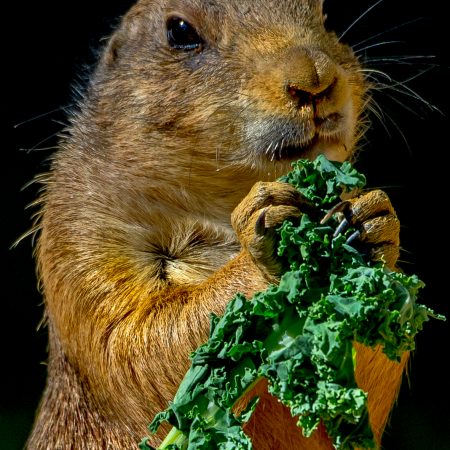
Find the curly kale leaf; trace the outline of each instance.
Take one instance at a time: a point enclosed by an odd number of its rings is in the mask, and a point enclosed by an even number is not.
[[[280,181],[286,182],[292,185],[302,193],[306,199],[322,210],[326,210],[340,199],[341,195],[347,193],[363,188],[366,184],[366,180],[365,176],[357,171],[349,162],[337,163],[327,160],[323,155],[319,155],[314,161],[303,160],[299,160],[293,163],[293,170],[286,175],[280,178]]]
[[[230,301],[222,318],[212,315],[209,339],[191,355],[192,364],[167,410],[157,415],[149,428],[154,433],[165,420],[175,427],[159,448],[197,450],[223,449],[248,450],[252,448],[250,440],[242,430],[242,424],[248,421],[257,403],[256,398],[238,418],[233,414],[232,407],[262,376],[269,381],[269,391],[291,410],[305,436],[310,436],[322,422],[336,449],[375,448],[367,411],[367,395],[355,383],[353,341],[370,346],[381,345],[389,359],[398,360],[405,351],[414,349],[414,337],[430,316],[438,317],[428,308],[416,302],[417,295],[424,284],[416,277],[390,271],[380,264],[370,264],[352,247],[346,244],[347,235],[353,231],[333,236],[337,223],[332,220],[325,226],[317,220],[340,200],[341,195],[365,187],[365,178],[348,163],[335,163],[320,155],[315,161],[298,161],[282,180],[295,186],[320,213],[315,217],[303,215],[298,223],[287,221],[278,229],[279,241],[278,252],[287,268],[278,285],[272,285],[249,300],[239,293]],[[143,440],[141,448],[149,448]]]

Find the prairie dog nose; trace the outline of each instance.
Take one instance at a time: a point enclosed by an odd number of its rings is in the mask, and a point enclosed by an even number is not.
[[[338,78],[338,71],[335,63],[322,51],[315,49],[309,49],[298,47],[289,51],[286,56],[285,75],[286,80],[285,85],[288,96],[297,103],[298,108],[313,103],[331,94]]]

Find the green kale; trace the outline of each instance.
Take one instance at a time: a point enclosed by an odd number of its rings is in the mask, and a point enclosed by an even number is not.
[[[222,318],[212,315],[209,340],[191,355],[192,364],[167,410],[158,414],[148,428],[154,434],[162,422],[167,420],[174,428],[158,449],[219,450],[248,450],[252,448],[251,440],[242,430],[242,424],[248,421],[257,403],[256,398],[238,418],[231,411],[238,399],[263,377],[269,380],[269,391],[291,410],[306,436],[310,436],[322,422],[336,449],[375,448],[367,411],[367,394],[356,385],[355,376],[353,341],[369,346],[381,345],[385,354],[392,360],[399,360],[403,352],[414,349],[414,337],[430,316],[438,317],[428,308],[415,302],[423,283],[417,277],[390,271],[380,263],[372,264],[346,242],[352,228],[334,237],[337,221],[332,217],[325,226],[319,221],[340,199],[342,193],[364,188],[365,178],[348,163],[335,163],[320,155],[315,161],[298,161],[282,180],[295,186],[317,209],[317,218],[304,214],[298,222],[286,221],[279,229],[279,255],[288,267],[277,285],[272,285],[249,300],[239,293],[229,303]],[[145,438],[139,446],[143,449],[149,449]]]

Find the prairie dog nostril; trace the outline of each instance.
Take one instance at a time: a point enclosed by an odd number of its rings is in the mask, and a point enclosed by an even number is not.
[[[287,92],[291,98],[297,102],[299,107],[300,106],[304,106],[313,102],[313,95],[309,92],[302,89],[297,88],[294,84],[288,84],[287,87]]]
[[[325,98],[331,95],[337,83],[337,77],[335,77],[328,83],[323,83],[319,84],[319,89],[315,88],[309,87],[301,83],[291,82],[287,82],[286,86],[286,90],[289,96],[298,103],[298,106],[304,106]]]
[[[315,94],[315,97],[320,99],[322,98],[329,97],[332,93],[337,83],[337,77],[335,76],[332,80],[322,91]]]
[[[285,54],[283,63],[285,82],[285,91],[291,100],[297,102],[299,107],[314,103],[331,95],[338,82],[339,74],[339,70],[337,66],[329,56],[321,50],[316,48],[300,47],[296,47],[291,49]]]

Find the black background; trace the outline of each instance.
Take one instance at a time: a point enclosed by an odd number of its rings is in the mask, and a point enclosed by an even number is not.
[[[3,177],[1,250],[2,254],[0,328],[1,335],[0,450],[21,449],[31,426],[35,409],[45,382],[46,329],[36,330],[43,313],[42,300],[36,288],[31,240],[26,238],[17,248],[10,248],[14,241],[30,227],[32,210],[24,209],[36,196],[36,187],[21,188],[36,175],[47,168],[46,160],[56,143],[55,135],[65,121],[64,107],[72,103],[72,87],[95,61],[95,52],[104,36],[108,35],[119,17],[134,2],[130,1],[84,0],[59,2],[26,0],[3,8],[2,67],[2,173]],[[449,120],[448,22],[437,1],[385,0],[350,30],[343,39],[353,45],[380,32],[386,32],[361,46],[392,41],[366,50],[368,57],[397,59],[397,64],[371,66],[388,73],[397,81],[413,78],[408,83],[421,97],[441,110],[442,114],[427,107],[425,103],[396,91],[404,89],[395,81],[388,82],[393,88],[375,92],[375,98],[384,113],[383,122],[372,115],[372,125],[367,134],[357,167],[367,174],[370,187],[383,187],[389,194],[402,222],[403,270],[417,274],[427,283],[420,301],[450,318],[448,302],[448,243],[449,227],[444,215],[448,212],[449,167],[446,162],[450,124]],[[449,324],[433,320],[427,323],[417,339],[417,348],[413,355],[409,379],[402,387],[398,404],[385,437],[384,448],[388,450],[442,450],[450,447],[449,374],[445,364],[449,356]],[[330,26],[341,32],[375,1],[347,0],[327,0]],[[405,64],[398,55],[423,55],[412,64]],[[392,30],[409,21],[413,22]]]

